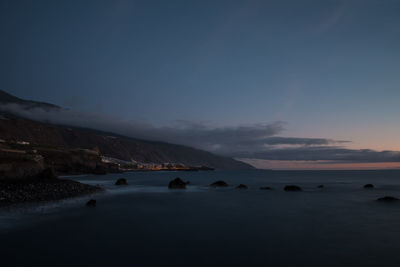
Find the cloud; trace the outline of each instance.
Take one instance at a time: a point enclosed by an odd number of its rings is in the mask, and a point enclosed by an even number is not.
[[[336,140],[320,138],[306,138],[286,137],[270,137],[262,140],[263,143],[270,145],[305,145],[309,146],[314,145],[324,145],[335,144],[344,143],[348,143],[351,141],[340,140]]]
[[[0,109],[23,117],[42,122],[95,129],[145,140],[160,141],[190,146],[209,151],[222,155],[238,158],[285,161],[313,161],[344,162],[349,163],[356,162],[400,162],[400,152],[394,151],[377,151],[366,149],[357,150],[344,147],[349,141],[318,138],[283,137],[278,135],[283,133],[285,123],[281,122],[225,127],[213,127],[203,122],[177,121],[169,126],[157,127],[146,122],[134,121],[127,121],[103,114],[82,112],[64,109],[53,109],[29,108],[15,104],[0,105]]]
[[[102,114],[96,113],[80,112],[64,109],[45,110],[40,108],[27,108],[23,106],[15,104],[0,105],[0,110],[6,111],[29,119],[56,124],[90,128],[119,134],[142,139],[168,142],[188,145],[207,150],[224,150],[233,145],[254,145],[254,142],[273,136],[283,131],[284,122],[277,122],[251,125],[228,127],[212,127],[206,124],[186,121],[177,121],[170,126],[156,127],[146,122],[134,121],[127,121]]]
[[[304,161],[322,161],[334,163],[359,163],[382,162],[400,162],[400,152],[396,151],[376,151],[368,149],[351,149],[334,146],[305,146],[307,147],[295,148],[273,149],[260,151],[236,153],[233,156],[240,158],[250,158],[268,160]]]

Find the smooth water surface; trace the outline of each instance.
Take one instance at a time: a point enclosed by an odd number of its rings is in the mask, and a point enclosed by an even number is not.
[[[82,176],[73,178],[80,181],[105,187],[106,193],[39,206],[33,205],[10,211],[4,210],[0,212],[0,261],[2,266],[400,266],[400,203],[379,203],[374,200],[388,194],[400,198],[400,171],[255,171],[176,172],[140,172],[99,176]],[[178,176],[191,183],[186,190],[167,190],[168,182]],[[230,184],[229,188],[213,189],[207,186],[217,180],[224,180]],[[303,192],[284,192],[283,187],[287,184],[295,184],[303,187]],[[115,179],[125,176],[130,186],[114,186]],[[89,208],[84,205],[89,198],[97,198],[97,208]],[[249,189],[240,191],[234,187],[241,183],[248,185]],[[374,183],[375,189],[364,189],[363,184]],[[270,186],[275,190],[259,190],[259,186]],[[326,187],[320,189],[316,187],[321,184]]]

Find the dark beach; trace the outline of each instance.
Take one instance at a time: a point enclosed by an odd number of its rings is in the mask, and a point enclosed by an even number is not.
[[[56,179],[54,180],[43,180],[39,181],[25,180],[20,180],[12,181],[8,180],[4,181],[0,181],[0,207],[6,207],[17,204],[47,202],[82,196],[101,192],[105,190],[96,186],[89,185],[68,179]]]
[[[81,196],[100,192],[105,190],[97,186],[85,184],[69,179],[60,179],[56,174],[52,168],[46,168],[48,169],[39,170],[35,169],[36,173],[28,176],[0,179],[0,207],[9,207],[13,205],[29,203],[30,204],[34,203],[47,202],[59,200]]]

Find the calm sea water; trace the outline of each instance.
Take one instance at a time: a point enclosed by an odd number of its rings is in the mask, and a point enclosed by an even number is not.
[[[400,266],[400,203],[378,203],[374,200],[387,194],[400,198],[400,171],[255,171],[171,172],[128,173],[102,176],[83,176],[75,178],[80,181],[104,186],[109,192],[93,196],[97,201],[97,208],[88,208],[84,206],[90,196],[46,205],[25,207],[12,212],[0,211],[0,266]],[[187,190],[167,190],[167,183],[177,176],[192,183]],[[232,186],[222,189],[212,189],[207,186],[217,180],[224,180]],[[285,184],[297,184],[303,188],[304,192],[286,192],[282,190]],[[114,186],[115,179],[125,177],[130,185],[126,187]],[[248,185],[249,190],[238,190],[233,188],[240,183]],[[362,189],[365,183],[374,183],[375,189],[370,190]],[[269,186],[275,189],[270,191],[259,190],[259,186]],[[326,185],[322,190],[316,187],[321,184]]]

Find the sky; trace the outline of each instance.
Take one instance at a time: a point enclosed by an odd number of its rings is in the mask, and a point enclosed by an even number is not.
[[[396,151],[400,151],[400,104],[400,0],[250,1],[100,1],[34,1],[2,0],[0,6],[0,88],[21,98],[50,102],[70,109],[59,116],[49,115],[55,120],[67,121],[72,124],[87,125],[87,120],[94,120],[93,127],[105,128],[136,137],[180,143],[245,160],[263,168],[400,168],[400,158]],[[32,116],[43,118],[44,114],[40,113]]]

